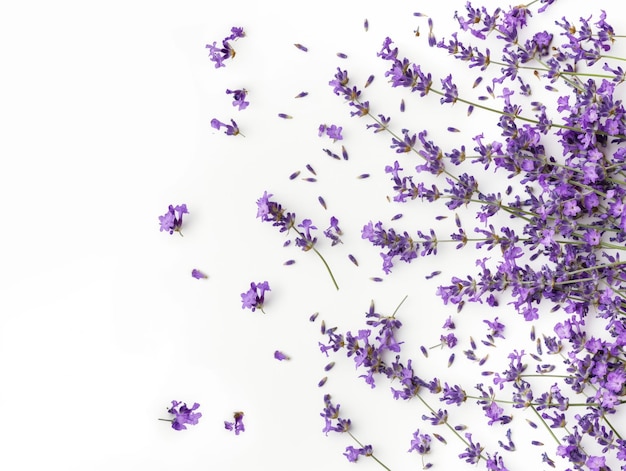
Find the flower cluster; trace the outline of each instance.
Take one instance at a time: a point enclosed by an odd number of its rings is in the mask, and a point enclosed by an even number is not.
[[[271,290],[267,281],[258,283],[252,282],[251,281],[250,288],[248,291],[241,294],[242,305],[242,309],[250,308],[253,312],[257,309],[264,313],[263,309],[265,300],[265,293]]]
[[[170,235],[177,231],[182,236],[181,228],[183,221],[183,214],[188,214],[187,206],[184,204],[175,206],[169,204],[168,212],[161,216],[159,215],[160,231],[167,231]]]
[[[363,128],[388,143],[390,159],[382,170],[393,194],[390,203],[412,208],[430,204],[439,214],[430,224],[420,217],[420,227],[397,228],[400,212],[387,223],[374,217],[360,224],[361,236],[381,254],[383,272],[391,279],[393,265],[460,250],[475,261],[470,273],[454,273],[434,291],[441,300],[445,319],[441,331],[419,348],[424,358],[446,355],[435,376],[429,376],[407,351],[417,346],[400,338],[401,321],[394,314],[382,316],[371,303],[361,328],[343,330],[323,324],[319,350],[326,356],[343,354],[370,389],[387,382],[392,400],[412,401],[420,406],[422,425],[406,440],[428,470],[433,463],[423,461],[437,442],[447,446],[447,439],[434,428],[457,440],[457,458],[471,466],[482,462],[488,471],[503,471],[518,446],[512,441],[517,426],[545,429],[529,445],[542,448],[541,463],[576,470],[605,470],[617,462],[626,471],[626,441],[620,433],[618,412],[626,400],[626,263],[620,259],[626,240],[626,114],[619,88],[626,76],[609,53],[617,37],[604,12],[571,24],[565,17],[552,22],[559,32],[533,28],[533,16],[548,15],[554,0],[542,0],[524,5],[490,9],[466,3],[464,12],[455,12],[458,31],[438,39],[432,18],[428,18],[427,45],[477,75],[469,90],[454,72],[437,78],[426,65],[404,56],[389,36],[377,52],[389,86],[404,94],[400,111],[412,100],[445,107],[460,106],[487,123],[491,115],[494,134],[486,129],[458,144],[441,137],[437,129],[409,128],[376,111],[375,97],[370,97],[374,75],[368,77],[362,89],[352,83],[347,70],[338,67],[329,84],[333,93],[347,103],[350,116],[366,122]],[[311,219],[298,220],[266,191],[257,201],[257,217],[293,237],[296,248],[317,254],[338,288],[329,266],[319,251],[318,228]],[[353,463],[363,456],[384,464],[352,434],[352,421],[340,415],[340,405],[324,394],[323,433],[337,432],[353,439],[359,446],[346,446],[344,456]],[[447,306],[458,312],[470,304],[487,306],[489,314],[478,319],[479,342],[456,325],[467,320],[448,314]],[[242,28],[233,28],[221,46],[206,45],[217,69],[236,54],[229,43],[245,35]],[[269,285],[265,280],[241,294],[242,309],[262,310]],[[196,422],[200,415],[174,401],[172,427],[178,430]],[[185,204],[160,217],[161,231],[180,232]],[[509,321],[530,326],[530,343],[513,342]],[[334,246],[342,243],[338,217],[332,216],[323,236]],[[342,126],[320,124],[317,136],[343,142]],[[461,361],[481,378],[468,386],[454,372]],[[225,90],[240,111],[249,106],[246,89]],[[228,135],[240,135],[239,125],[212,119],[211,127]],[[482,429],[460,422],[473,407],[482,421]],[[242,411],[224,426],[237,434],[244,431]],[[532,93],[537,82],[543,84],[548,99],[541,103]],[[336,161],[349,160],[344,146],[340,153],[322,149]],[[490,354],[497,347],[500,364],[491,369]],[[280,361],[290,358],[277,349],[273,357]],[[193,278],[207,277],[194,269]],[[554,444],[551,450],[543,443],[544,438]],[[426,280],[443,273],[435,269]],[[296,48],[305,52],[309,49],[296,42]],[[281,119],[294,119],[291,115],[279,113]],[[462,133],[450,125],[449,133]],[[518,316],[507,318],[506,309]],[[317,200],[327,210],[325,198]],[[317,385],[326,386],[327,375]],[[485,175],[493,185],[485,186]]]
[[[498,398],[491,387],[477,386],[476,403],[483,409],[488,425],[512,423],[512,416],[504,406],[534,410],[547,427],[568,430],[555,452],[575,468],[603,469],[606,457],[587,452],[580,443],[586,436],[621,461],[626,461],[625,443],[607,416],[614,415],[626,396],[624,296],[626,277],[620,255],[626,240],[625,189],[623,175],[625,167],[626,113],[616,90],[624,80],[624,71],[604,63],[602,70],[609,73],[579,74],[580,62],[591,67],[606,56],[616,37],[603,12],[597,22],[582,18],[580,28],[563,19],[555,23],[563,30],[561,45],[548,31],[527,32],[532,14],[528,6],[489,10],[466,4],[467,15],[456,14],[461,32],[470,32],[474,40],[485,41],[495,36],[501,45],[501,59],[488,47],[465,45],[459,32],[437,42],[429,19],[429,46],[445,50],[455,58],[491,76],[484,95],[475,100],[462,95],[451,73],[438,82],[423,66],[404,56],[388,37],[377,55],[389,64],[385,74],[391,87],[407,89],[410,94],[422,98],[435,93],[441,105],[465,103],[469,115],[478,110],[494,113],[501,138],[489,141],[483,133],[472,137],[474,156],[464,145],[448,150],[429,138],[427,130],[394,132],[389,117],[374,113],[372,99],[366,100],[364,91],[352,85],[347,71],[339,68],[330,84],[335,94],[344,98],[355,111],[350,115],[371,120],[365,128],[388,134],[393,152],[415,156],[414,174],[405,173],[398,160],[384,169],[391,178],[395,203],[407,204],[417,200],[452,210],[457,230],[444,239],[437,235],[437,227],[421,228],[412,233],[372,221],[363,226],[361,237],[382,250],[382,270],[389,275],[396,259],[408,263],[420,257],[437,255],[443,243],[451,243],[458,249],[470,247],[499,254],[476,258],[477,274],[454,276],[436,291],[445,304],[454,304],[459,312],[466,303],[483,303],[495,308],[503,297],[528,322],[540,320],[540,305],[548,304],[554,334],[536,340],[536,354],[513,349],[506,371],[485,373],[501,391],[510,390],[510,400]],[[402,387],[391,388],[395,399],[420,397],[420,389],[440,395],[447,404],[465,405],[469,395],[460,385],[441,385],[439,379],[422,378],[414,374],[411,361],[385,357],[385,344],[373,341],[370,329],[342,334],[333,329],[325,329],[328,341],[320,346],[323,352],[344,350],[365,372],[361,375],[373,387],[375,373],[397,381]],[[560,120],[548,116],[549,106],[533,100],[530,115],[524,114],[524,101],[532,92],[522,73],[528,70],[552,83],[561,80],[570,94],[557,96],[553,107]],[[505,469],[501,455],[486,452],[469,431],[459,437],[467,447],[459,457],[472,464],[484,459],[488,469]],[[536,363],[535,375],[550,377],[559,365],[543,360],[543,353],[564,355],[562,381],[547,388],[529,383],[525,358],[530,356]],[[493,347],[497,339],[505,340],[502,317],[484,320],[489,330],[482,344]],[[502,175],[505,187],[497,193],[483,190],[478,176],[488,170]],[[569,387],[572,394],[585,396],[586,413],[570,414],[572,401],[564,392]],[[431,410],[424,418],[434,425],[448,424],[448,412]],[[604,323],[605,333],[592,334],[588,327],[591,311]],[[464,352],[467,359],[482,366],[489,356],[478,357],[474,340],[471,349]],[[477,223],[472,232],[466,231],[460,215],[472,212]],[[455,334],[440,335],[440,344],[453,348],[459,340]],[[558,142],[563,153],[548,154],[548,142]],[[501,105],[485,106],[489,97]],[[504,450],[515,449],[508,437]],[[484,80],[481,76],[474,82],[474,89]],[[536,12],[545,13],[548,4]],[[544,462],[553,463],[546,453]]]
[[[225,429],[230,431],[234,431],[235,435],[239,435],[240,433],[245,431],[245,427],[243,421],[244,413],[240,411],[233,413],[233,422],[224,421],[224,425]]]
[[[301,223],[296,225],[295,213],[285,211],[282,205],[270,199],[273,195],[266,192],[257,201],[257,217],[266,222],[271,222],[274,227],[278,227],[280,232],[288,232],[292,230],[296,233],[295,244],[306,252],[312,250],[323,262],[333,282],[334,286],[338,289],[336,281],[326,261],[315,247],[318,240],[313,231],[317,230],[317,228],[310,219],[304,219]],[[342,233],[337,225],[339,221],[335,218],[331,218],[331,227],[326,230],[324,234],[333,241],[332,246],[339,242],[338,235]]]
[[[248,93],[246,89],[241,89],[233,90],[227,89],[226,94],[232,95],[233,99],[232,103],[234,107],[237,107],[240,111],[245,109],[250,103],[246,99]]]
[[[219,131],[222,128],[224,128],[224,134],[229,135],[235,136],[241,134],[240,130],[236,122],[231,118],[231,124],[224,123],[215,118],[211,120],[211,127]]]
[[[200,404],[196,403],[189,409],[186,404],[179,401],[172,400],[172,405],[167,412],[175,416],[171,419],[170,418],[172,428],[175,430],[185,430],[187,429],[186,425],[196,425],[202,416],[201,412],[193,412],[199,408]]]
[[[242,27],[231,27],[231,34],[222,40],[220,47],[215,40],[212,44],[207,44],[206,47],[209,51],[209,57],[212,62],[215,62],[215,68],[225,67],[224,61],[234,58],[236,54],[230,42],[234,41],[245,36],[245,33]]]

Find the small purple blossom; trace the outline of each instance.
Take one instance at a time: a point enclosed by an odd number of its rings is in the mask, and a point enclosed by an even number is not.
[[[211,127],[219,131],[223,127],[225,128],[224,133],[227,135],[233,135],[233,136],[241,134],[240,130],[236,122],[232,118],[230,125],[222,122],[215,118],[211,120]]]
[[[332,241],[330,245],[334,246],[337,244],[342,242],[339,236],[343,234],[342,230],[338,227],[338,219],[333,216],[330,219],[330,226],[324,231],[324,235]]]
[[[250,308],[253,312],[257,309],[259,309],[264,313],[263,309],[265,298],[265,293],[271,290],[267,281],[259,283],[252,282],[250,285],[250,289],[246,292],[241,294],[242,302],[242,309]]]
[[[366,445],[361,448],[356,448],[352,446],[347,446],[345,452],[343,453],[350,462],[356,462],[360,456],[371,456],[373,452],[371,445]]]
[[[239,111],[244,110],[249,104],[249,102],[245,100],[248,93],[246,89],[242,89],[233,90],[227,89],[225,94],[229,94],[233,95],[233,101],[232,103],[234,107],[238,107]]]
[[[200,404],[196,403],[190,408],[187,407],[186,403],[182,403],[178,401],[172,400],[172,406],[168,409],[168,413],[174,415],[174,419],[170,419],[172,428],[179,431],[187,429],[186,425],[196,425],[202,414],[199,412],[193,412],[199,408]]]
[[[169,204],[168,212],[162,216],[159,216],[160,227],[160,231],[167,231],[171,236],[174,232],[178,232],[182,235],[181,229],[183,221],[183,214],[189,214],[185,204],[175,206]]]
[[[329,126],[325,124],[321,124],[318,129],[318,136],[320,137],[326,134],[327,136],[335,141],[343,139],[342,132],[342,128],[340,125],[339,127],[334,124]]]
[[[236,40],[245,36],[245,33],[242,27],[232,27],[230,35],[223,39],[220,46],[217,45],[217,41],[215,41],[211,44],[206,44],[205,48],[209,49],[209,57],[212,62],[215,62],[215,68],[225,67],[224,61],[235,57],[236,53],[230,42]]]
[[[279,350],[276,350],[274,353],[274,358],[279,361],[288,360],[291,358]]]
[[[419,429],[413,433],[413,438],[411,441],[411,445],[408,452],[416,451],[420,455],[428,454],[430,451],[430,445],[432,440],[431,436],[427,433],[421,433]]]
[[[197,269],[193,269],[191,273],[191,276],[196,279],[205,279],[209,277],[204,273],[201,271]]]
[[[238,434],[245,431],[245,427],[243,421],[244,413],[240,411],[233,413],[234,421],[232,422],[224,421],[224,426],[226,430],[230,431],[234,431],[235,435],[240,435]]]

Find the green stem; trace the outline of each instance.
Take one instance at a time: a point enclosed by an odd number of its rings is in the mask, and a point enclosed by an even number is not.
[[[621,57],[617,56],[607,55],[602,55],[599,57],[607,59],[611,59],[621,61],[626,61],[626,58]]]
[[[326,268],[329,274],[336,289],[337,290],[339,290],[339,287],[333,274],[328,264],[324,258],[320,253],[315,247],[313,247],[313,251],[317,254],[322,261]]]
[[[339,290],[339,287],[333,274],[328,264],[324,258],[318,250],[312,245],[310,245],[310,249],[312,249],[318,256],[321,260],[325,266],[329,274],[336,289]],[[292,225],[291,227],[299,236],[304,237],[302,233],[296,228]]]
[[[391,317],[392,318],[396,317],[395,316],[395,315],[401,306],[405,301],[408,297],[408,295],[405,295],[401,302],[399,304],[394,311]]]
[[[449,430],[455,435],[469,448],[470,444],[466,439],[462,437],[456,429],[449,424],[446,419],[444,423]],[[418,394],[414,395],[434,414],[436,414],[436,411]],[[478,457],[486,461],[485,455],[484,457],[482,453]]]
[[[561,445],[561,443],[547,423],[545,421],[541,415],[533,405],[530,405],[531,409],[534,411],[538,418],[543,424],[547,429],[550,434],[557,443],[559,445]]]

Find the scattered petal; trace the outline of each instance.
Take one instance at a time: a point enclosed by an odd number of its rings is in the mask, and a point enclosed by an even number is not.
[[[348,257],[351,262],[355,265],[358,266],[358,262],[355,257],[351,254],[349,254]]]
[[[318,383],[318,387],[320,387],[324,386],[327,381],[328,377],[326,376],[322,378]]]
[[[360,175],[356,177],[359,179],[365,179],[370,177],[370,174],[366,173],[362,174],[360,174]]]
[[[300,175],[300,171],[296,171],[290,175],[289,178],[290,180],[294,180],[296,178]]]
[[[286,360],[290,360],[290,357],[278,350],[277,349],[274,353],[274,358],[280,361]]]
[[[303,52],[308,52],[308,48],[302,44],[296,43],[293,45],[300,50],[305,51]]]
[[[283,113],[279,113],[278,116],[279,117],[283,119],[292,119],[294,118],[290,115]]]
[[[314,175],[316,175],[316,173],[312,166],[309,164],[307,164],[306,167],[308,171]]]
[[[191,273],[192,277],[198,279],[204,279],[208,278],[208,276],[199,270],[197,269],[193,269]]]
[[[302,91],[304,92],[300,92],[297,96],[296,94],[295,98],[299,98],[306,97],[308,94],[308,92]]]
[[[323,197],[319,196],[318,199],[319,203],[321,204],[324,209],[327,209],[327,206],[325,200],[324,201]]]
[[[296,263],[295,260],[291,259],[286,261],[283,264],[283,265],[288,266],[292,265]]]
[[[335,55],[340,58],[345,59],[348,57],[346,54],[339,52]]]

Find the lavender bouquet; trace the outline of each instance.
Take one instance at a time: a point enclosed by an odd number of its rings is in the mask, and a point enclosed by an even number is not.
[[[328,358],[324,371],[329,372],[339,363],[352,364],[365,389],[390,389],[384,408],[409,403],[416,420],[412,431],[404,437],[403,451],[416,455],[415,468],[437,467],[447,456],[488,470],[545,469],[626,470],[626,446],[623,405],[626,399],[626,272],[620,255],[626,239],[626,123],[620,89],[626,75],[612,49],[619,39],[603,10],[581,18],[550,18],[555,0],[543,0],[513,7],[475,7],[469,2],[453,15],[458,29],[450,33],[439,31],[427,11],[415,12],[417,45],[407,49],[387,36],[373,53],[377,73],[356,76],[340,65],[328,79],[327,91],[344,105],[344,114],[317,126],[323,157],[340,165],[350,159],[350,139],[360,139],[359,131],[389,148],[378,166],[376,188],[388,198],[393,216],[371,214],[357,227],[344,227],[342,214],[333,214],[323,226],[283,208],[287,195],[274,199],[272,181],[257,199],[257,218],[270,223],[301,251],[316,255],[336,290],[350,282],[335,275],[334,267],[361,269],[355,254],[361,242],[368,242],[368,253],[379,254],[379,268],[369,281],[377,286],[393,286],[397,274],[416,273],[411,284],[399,287],[408,295],[388,314],[369,296],[351,301],[366,313],[357,327],[330,326],[315,313],[309,319],[320,324],[319,352]],[[349,462],[371,460],[384,469],[395,469],[370,441],[379,440],[373,431],[358,429],[340,392],[320,393],[322,433],[347,437],[344,455]],[[441,309],[422,318],[427,327],[405,331],[404,300],[432,293],[441,299]],[[230,42],[245,37],[244,28],[236,27],[220,48],[212,43],[209,56],[219,69],[236,56]],[[244,308],[263,310],[267,281],[241,294]],[[419,48],[430,48],[456,72],[433,75]],[[234,119],[228,124],[214,118],[210,125],[231,139],[245,139]],[[226,91],[240,112],[255,104],[244,88]],[[428,114],[448,114],[452,124],[442,131],[428,126]],[[376,86],[390,87],[397,112],[389,113],[389,100],[376,100]],[[318,173],[307,163],[305,177],[294,171],[288,179],[316,183]],[[245,431],[238,411],[240,424],[226,422],[227,430]],[[327,198],[318,195],[316,208],[328,209]],[[294,53],[308,54],[309,47],[296,42]],[[181,232],[181,220],[160,229]],[[297,120],[292,115],[280,112],[277,120]],[[272,303],[280,303],[281,292],[272,290]],[[552,28],[533,27],[538,17]],[[310,92],[302,91],[293,100],[305,101]],[[317,385],[330,389],[327,375]],[[369,20],[363,21],[363,34],[369,34]],[[456,263],[457,253],[472,264]],[[368,173],[360,173],[359,180],[375,179]],[[336,198],[346,198],[338,185]],[[340,51],[337,61],[349,56]],[[357,124],[342,124],[348,118]]]

